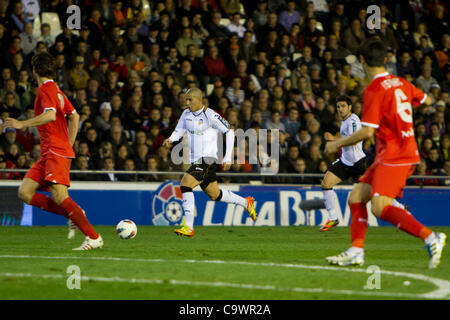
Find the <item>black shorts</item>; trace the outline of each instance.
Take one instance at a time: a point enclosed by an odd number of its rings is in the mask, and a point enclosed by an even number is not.
[[[216,164],[217,160],[213,158],[203,158],[192,164],[190,168],[185,172],[194,177],[197,181],[201,182],[200,186],[204,190],[209,184],[218,180],[216,173],[218,165]]]
[[[346,181],[347,179],[351,178],[355,181],[357,181],[367,169],[367,158],[365,157],[358,161],[352,166],[348,166],[342,163],[341,159],[334,161],[328,170],[341,179],[342,181]]]

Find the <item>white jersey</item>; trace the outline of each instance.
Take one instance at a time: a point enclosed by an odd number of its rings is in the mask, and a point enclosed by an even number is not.
[[[230,127],[229,123],[217,113],[211,109],[204,106],[202,109],[196,112],[191,112],[188,107],[182,114],[174,131],[168,139],[172,142],[180,140],[186,131],[188,134],[190,152],[190,160],[192,164],[202,158],[213,158],[218,159],[218,133],[227,134],[227,150],[223,161],[230,162],[233,146],[229,146],[230,141],[232,145],[234,141],[234,134]],[[231,135],[233,140],[231,142]]]
[[[345,165],[349,166],[353,166],[356,162],[365,157],[365,153],[363,151],[363,141],[359,142],[359,143],[342,148],[341,160]],[[348,136],[361,129],[361,124],[360,120],[358,116],[352,113],[349,117],[341,122],[340,133],[342,137]]]

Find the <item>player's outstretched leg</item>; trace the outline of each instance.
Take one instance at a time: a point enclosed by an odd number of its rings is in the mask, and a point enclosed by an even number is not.
[[[206,186],[201,186],[205,193],[207,193],[211,200],[229,203],[235,204],[244,207],[253,221],[256,221],[257,215],[255,208],[254,200],[251,196],[244,198],[232,192],[232,191],[220,189],[217,181],[213,181]]]
[[[378,204],[378,202],[382,203],[382,199],[379,199],[374,202],[373,210],[375,215],[384,220],[391,223],[399,229],[409,234],[422,239],[425,243],[425,247],[430,257],[428,267],[432,269],[436,268],[440,263],[443,249],[446,243],[446,236],[444,233],[434,232],[417,221],[409,211],[392,205],[388,205]],[[380,207],[383,206],[380,215]]]
[[[256,210],[255,212],[254,198],[250,196],[245,198],[242,197],[228,190],[219,189],[219,193],[220,192],[218,197],[214,200],[243,206],[253,221],[256,221],[257,215]]]

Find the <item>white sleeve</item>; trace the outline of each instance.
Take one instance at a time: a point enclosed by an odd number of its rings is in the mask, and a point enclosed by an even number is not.
[[[220,116],[218,113],[214,112],[213,115],[212,123],[212,127],[218,130],[224,134],[226,134],[230,129],[230,125],[227,120]]]
[[[226,151],[223,160],[224,163],[228,163],[232,162],[234,147],[234,140],[235,136],[234,134],[234,130],[230,129],[226,134]]]
[[[356,115],[354,115],[353,118],[351,132],[351,134],[361,129],[362,127],[361,122],[358,116]]]
[[[186,130],[185,127],[185,113],[184,111],[180,118],[175,129],[169,138],[170,141],[173,142],[180,140],[183,136]]]

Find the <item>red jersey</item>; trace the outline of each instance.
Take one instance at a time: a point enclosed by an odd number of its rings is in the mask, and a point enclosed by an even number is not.
[[[361,124],[376,128],[376,161],[390,165],[406,165],[415,164],[420,162],[420,158],[414,134],[412,111],[412,106],[420,106],[426,99],[426,94],[401,77],[394,76],[386,72],[376,76],[365,90],[363,94],[363,106]]]
[[[68,130],[67,126],[66,115],[74,114],[75,110],[70,102],[54,81],[48,80],[39,87],[36,99],[34,105],[35,117],[49,110],[54,110],[56,113],[56,120],[37,127],[39,133],[41,148],[41,155],[43,156],[50,152],[62,157],[73,158],[75,157],[73,149],[69,141]]]

